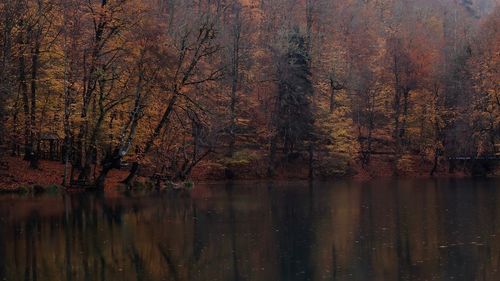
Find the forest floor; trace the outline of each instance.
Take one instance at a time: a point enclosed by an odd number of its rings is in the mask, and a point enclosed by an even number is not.
[[[0,190],[4,190],[15,189],[21,186],[27,186],[38,185],[42,186],[61,185],[63,180],[64,172],[64,165],[58,161],[39,160],[39,169],[31,169],[29,166],[29,162],[17,157],[8,157],[4,157],[3,161],[7,162],[9,166],[8,170],[0,170]],[[128,172],[124,171],[115,170],[110,172],[110,173],[106,180],[107,186],[114,187],[118,186],[123,179],[127,176]]]
[[[468,176],[464,172],[458,171],[451,174],[448,172],[448,168],[446,164],[442,163],[441,162],[433,176],[430,175],[433,165],[433,163],[421,160],[419,156],[415,156],[408,158],[409,162],[403,169],[398,172],[400,177],[417,178],[463,178]],[[385,178],[394,177],[394,165],[392,161],[387,159],[386,157],[373,155],[369,164],[364,166],[359,162],[354,166],[355,174],[352,178],[360,180],[368,180],[378,178]]]

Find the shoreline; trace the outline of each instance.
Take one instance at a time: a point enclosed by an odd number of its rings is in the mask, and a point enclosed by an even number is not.
[[[52,161],[40,161],[40,168],[34,170],[29,168],[29,163],[17,157],[4,157],[9,164],[9,170],[5,171],[0,171],[0,193],[16,193],[20,194],[29,193],[42,193],[48,190],[56,190],[60,189],[71,190],[76,190],[79,188],[66,188],[62,186],[63,170],[63,163]],[[398,176],[391,175],[387,168],[377,164],[379,174],[374,177],[373,170],[368,170],[374,167],[368,167],[364,170],[357,167],[353,175],[338,177],[327,177],[317,176],[312,180],[317,182],[337,180],[339,181],[346,180],[358,182],[364,182],[376,180],[395,179],[437,179],[435,180],[450,179],[499,178],[497,173],[491,176],[481,177],[477,177],[461,172],[452,173],[440,172],[432,176],[428,173],[424,171],[420,171],[402,174]],[[281,173],[274,177],[255,176],[253,177],[246,175],[231,179],[223,177],[209,176],[207,172],[203,167],[199,167],[193,174],[190,180],[197,183],[207,184],[221,182],[258,182],[263,181],[270,182],[311,181],[307,177],[301,176],[300,173],[289,176],[285,173]],[[106,180],[106,190],[115,189],[124,185],[120,183],[127,175],[129,171],[123,170],[113,170]],[[153,184],[149,178],[142,177],[138,179],[139,186],[150,189]],[[179,183],[168,183],[166,188],[173,185],[179,185]],[[87,190],[84,187],[79,189]]]

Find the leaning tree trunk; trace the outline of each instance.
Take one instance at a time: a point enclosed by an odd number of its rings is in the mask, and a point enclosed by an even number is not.
[[[168,125],[170,118],[172,112],[178,98],[178,94],[176,91],[170,100],[168,105],[160,121],[146,143],[145,147],[142,153],[142,157],[145,157],[149,153],[153,146],[154,142],[159,136],[163,129]],[[123,181],[127,186],[131,186],[137,175],[139,171],[140,167],[140,162],[139,164],[140,159],[136,160],[132,166],[129,174],[125,180]]]

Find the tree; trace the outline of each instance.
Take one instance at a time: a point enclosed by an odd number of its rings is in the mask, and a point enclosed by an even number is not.
[[[0,39],[2,43],[0,56],[1,60],[0,81],[0,145],[3,145],[6,141],[6,130],[5,126],[7,111],[7,103],[11,98],[14,86],[11,77],[14,71],[13,67],[15,63],[12,61],[14,38],[15,16],[16,18],[14,1],[5,1],[0,4],[1,14],[0,29],[1,32]]]
[[[234,154],[235,149],[237,124],[236,125],[238,96],[237,95],[240,82],[241,47],[242,25],[243,25],[241,11],[242,7],[236,0],[232,7],[233,13],[232,29],[230,32],[230,37],[232,42],[230,46],[230,73],[231,83],[230,106],[230,110],[229,117],[230,115],[229,133],[230,137],[229,144],[229,155],[231,158]]]
[[[216,21],[218,15],[212,11],[209,6],[207,10],[202,10],[197,13],[191,9],[186,9],[183,14],[178,15],[179,19],[185,21],[186,25],[180,25],[178,30],[172,32],[173,36],[167,39],[172,48],[166,51],[173,53],[167,55],[173,58],[173,68],[168,69],[167,78],[162,88],[167,92],[168,98],[162,114],[154,129],[147,138],[138,160],[133,163],[129,174],[125,182],[128,185],[132,184],[140,168],[140,162],[151,150],[165,128],[168,127],[171,120],[171,116],[177,104],[178,100],[185,99],[189,101],[193,100],[187,93],[189,88],[213,81],[219,79],[222,73],[220,68],[210,69],[202,69],[202,64],[208,59],[214,56],[221,49],[216,41],[217,28]],[[193,16],[197,17],[193,21]]]
[[[296,27],[290,32],[288,50],[284,53],[278,66],[278,93],[277,93],[273,123],[275,127],[275,135],[271,142],[271,162],[274,162],[274,158],[278,144],[283,145],[283,152],[287,157],[301,147],[305,141],[312,139],[313,124],[314,122],[311,105],[311,100],[313,92],[309,66],[309,55],[307,52],[304,37],[300,34],[299,29]]]
[[[500,22],[500,7],[497,7],[489,17],[485,19],[481,26],[482,31],[478,38],[479,44],[472,46],[470,51],[471,55],[468,60],[467,66],[470,68],[473,94],[472,105],[473,110],[470,121],[474,132],[473,136],[476,155],[493,155],[495,152],[495,145],[499,143],[500,129],[500,91],[498,83],[500,76],[498,70],[500,66],[500,32],[498,29]]]
[[[123,94],[116,96],[114,89],[115,85],[126,87],[127,81],[120,81],[120,72],[123,70],[118,67],[118,61],[124,49],[120,47],[121,42],[119,36],[132,22],[128,21],[124,11],[127,6],[124,1],[110,2],[103,0],[96,3],[92,1],[85,7],[92,22],[93,28],[90,34],[89,48],[83,51],[83,84],[81,114],[81,122],[77,138],[79,164],[81,165],[81,171],[78,177],[80,181],[90,182],[92,165],[97,164],[98,145],[103,123],[107,115],[124,100]]]

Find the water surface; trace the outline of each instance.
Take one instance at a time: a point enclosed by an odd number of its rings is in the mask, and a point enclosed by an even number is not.
[[[226,183],[198,185],[193,191],[145,194],[70,194],[36,197],[0,196],[0,280],[184,280],[188,281],[233,280],[284,280],[500,280],[500,203],[500,182],[463,180],[437,181],[411,181],[343,182],[310,184],[305,182],[270,183],[266,182]]]

